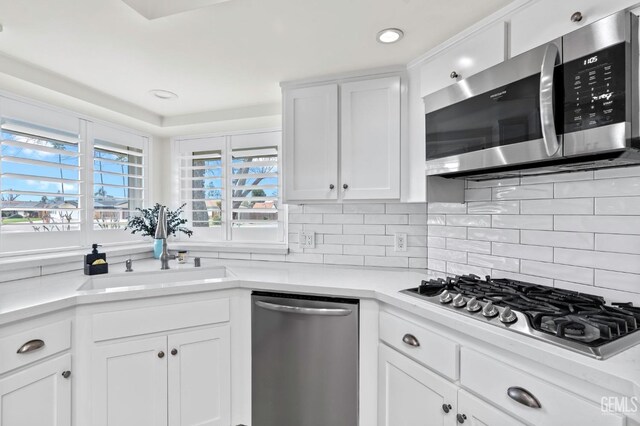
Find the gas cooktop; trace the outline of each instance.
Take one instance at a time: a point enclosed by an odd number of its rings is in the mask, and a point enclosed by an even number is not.
[[[446,307],[457,312],[497,326],[503,327],[598,359],[604,359],[620,352],[640,342],[640,308],[628,303],[614,303],[608,306],[603,297],[508,279],[495,279],[488,276],[483,279],[473,274],[442,279],[434,279],[422,282],[419,287],[403,290],[402,292]]]

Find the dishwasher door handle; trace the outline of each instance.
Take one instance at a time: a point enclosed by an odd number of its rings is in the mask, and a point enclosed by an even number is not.
[[[255,304],[260,307],[269,310],[288,313],[308,315],[331,316],[346,316],[352,313],[352,309],[332,308],[312,308],[292,306],[277,304],[261,301],[256,301]]]

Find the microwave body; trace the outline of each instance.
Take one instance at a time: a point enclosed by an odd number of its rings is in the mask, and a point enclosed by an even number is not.
[[[540,47],[524,53],[425,97],[426,159],[426,174],[450,177],[474,177],[479,179],[548,173],[640,164],[640,154],[638,150],[638,81],[638,17],[627,12],[621,12],[605,18]]]

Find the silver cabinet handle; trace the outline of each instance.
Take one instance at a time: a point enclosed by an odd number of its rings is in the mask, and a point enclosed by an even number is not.
[[[63,378],[68,379],[71,375],[71,371],[67,370],[68,371],[63,371],[62,374]]]
[[[23,344],[17,351],[18,354],[23,354],[32,352],[42,348],[45,346],[45,342],[42,340],[38,339],[34,339]]]
[[[452,71],[450,74],[450,78],[452,79],[456,79],[460,77],[460,76],[456,71]]]
[[[269,310],[288,313],[309,315],[332,316],[346,316],[352,313],[352,310],[339,308],[308,308],[276,304],[260,301],[256,301],[255,304],[260,307]]]
[[[578,12],[573,13],[570,18],[572,22],[577,23],[581,21],[582,21],[583,17],[582,13],[580,11],[576,11]]]
[[[541,408],[540,402],[528,391],[520,387],[509,387],[507,391],[508,396],[515,401],[521,404],[531,408]]]
[[[406,344],[415,347],[419,347],[420,345],[419,341],[418,340],[414,335],[408,333],[403,336],[402,341]]]
[[[336,187],[335,186],[334,184],[330,184],[329,187],[330,190],[332,190]]]
[[[540,115],[542,128],[542,132],[546,154],[550,157],[556,154],[560,148],[555,127],[554,107],[553,96],[555,63],[559,56],[559,52],[558,48],[554,43],[549,43],[546,48],[541,67],[540,84]]]
[[[346,184],[343,184],[343,188],[344,190],[348,189],[349,185],[348,187],[348,184],[344,183]]]

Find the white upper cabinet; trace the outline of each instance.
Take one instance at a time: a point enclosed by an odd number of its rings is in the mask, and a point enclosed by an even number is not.
[[[341,187],[343,199],[394,199],[400,197],[400,77],[392,77],[346,83],[341,86]]]
[[[337,200],[338,193],[338,84],[330,84],[321,86],[298,88],[285,91],[284,102],[284,201],[295,200]]]
[[[511,18],[511,50],[510,54],[512,57],[557,38],[606,16],[636,4],[639,0],[539,0],[513,14]],[[572,17],[577,11],[582,19],[577,19]]]
[[[466,78],[505,60],[506,56],[506,23],[498,22],[487,27],[444,50],[423,64],[420,71],[421,87],[421,97],[437,91],[458,81]]]

